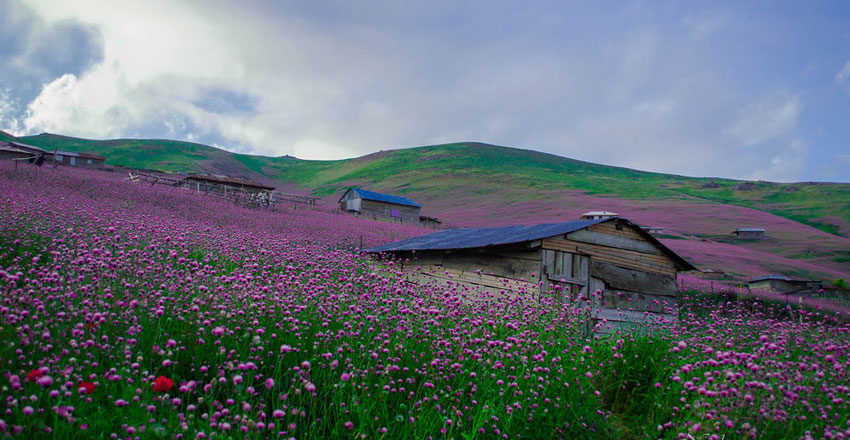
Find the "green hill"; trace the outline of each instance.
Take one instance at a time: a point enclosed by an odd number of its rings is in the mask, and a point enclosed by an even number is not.
[[[290,157],[268,157],[236,154],[201,144],[167,140],[89,140],[49,134],[20,138],[24,142],[50,149],[55,147],[72,151],[90,151],[107,156],[107,165],[120,165],[133,168],[158,169],[171,172],[191,172],[204,171],[246,176],[287,185],[295,191],[321,196],[336,194],[349,185],[367,185],[376,189],[423,196],[454,193],[462,186],[466,195],[498,193],[504,201],[515,202],[538,200],[542,194],[568,190],[638,201],[668,200],[685,200],[726,204],[757,209],[810,225],[832,234],[850,237],[850,184],[749,182],[715,178],[696,178],[640,171],[585,162],[529,150],[468,142],[387,151],[347,160],[323,161],[302,160]]]
[[[16,141],[17,139],[13,136],[12,135],[1,130],[0,131],[0,142],[5,142]]]

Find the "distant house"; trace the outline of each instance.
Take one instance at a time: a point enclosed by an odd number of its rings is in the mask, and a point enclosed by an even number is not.
[[[724,271],[716,269],[706,269],[702,270],[695,271],[692,275],[698,278],[703,279],[710,280],[723,278],[727,275]]]
[[[642,226],[643,229],[647,232],[654,236],[658,236],[662,234],[663,234],[664,229],[663,227],[649,226]]]
[[[180,186],[205,192],[226,192],[228,189],[233,190],[243,190],[250,193],[259,193],[273,191],[275,187],[268,186],[243,177],[238,177],[213,174],[193,174],[186,177],[180,182]]]
[[[370,191],[357,188],[349,188],[338,201],[340,211],[351,212],[359,216],[364,216],[368,218],[390,220],[406,223],[420,224],[420,212],[421,206],[409,198]]]
[[[22,159],[32,157],[33,153],[16,147],[9,143],[0,143],[0,159]]]
[[[81,153],[62,151],[57,151],[55,155],[55,160],[57,164],[85,168],[103,168],[106,157],[90,153]]]
[[[739,239],[761,239],[765,238],[766,232],[764,228],[748,227],[738,228],[732,233]]]
[[[579,220],[562,223],[486,228],[465,228],[446,230],[372,248],[366,251],[375,254],[391,254],[401,261],[410,261],[410,280],[419,283],[437,283],[443,288],[455,286],[459,291],[472,290],[483,294],[537,301],[543,298],[553,299],[574,308],[591,309],[593,325],[586,328],[608,333],[621,329],[633,329],[675,320],[675,308],[679,300],[676,279],[677,271],[697,270],[692,265],[631,221],[615,217],[593,220]]]
[[[58,150],[47,150],[39,147],[17,142],[11,142],[7,144],[13,148],[26,152],[31,156],[43,156],[47,163],[52,163],[55,161],[57,165],[62,165],[83,168],[103,168],[106,158],[96,154],[84,152],[73,152]]]
[[[765,290],[777,293],[802,295],[813,294],[822,287],[818,281],[797,277],[773,274],[768,275],[748,280],[748,284],[751,289]]]
[[[615,212],[601,211],[592,211],[581,214],[580,219],[583,220],[593,220],[613,217],[617,217],[619,215]]]

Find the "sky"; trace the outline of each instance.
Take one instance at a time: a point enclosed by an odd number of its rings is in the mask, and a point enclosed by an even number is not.
[[[320,159],[355,157],[381,150],[464,141],[476,141],[542,151],[586,161],[675,174],[783,181],[850,181],[850,3],[843,1],[527,1],[393,1],[61,0],[0,0],[0,129],[19,135],[47,132],[87,138],[165,138],[198,142],[242,153]]]

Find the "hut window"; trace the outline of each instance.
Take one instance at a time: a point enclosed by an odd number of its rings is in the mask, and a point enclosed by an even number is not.
[[[391,217],[397,218],[400,217],[400,211],[398,210],[392,209],[391,212]]]

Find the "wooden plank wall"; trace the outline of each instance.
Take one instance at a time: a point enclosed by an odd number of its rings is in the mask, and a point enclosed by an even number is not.
[[[399,221],[406,223],[419,223],[420,208],[411,206],[405,206],[392,204],[376,201],[361,199],[361,206],[360,215],[370,218],[378,218]],[[400,217],[392,217],[391,212],[393,210],[399,211]]]
[[[630,227],[616,228],[616,222],[606,222],[559,237],[548,238],[542,241],[542,260],[546,266],[546,281],[557,280],[558,267],[565,268],[568,261],[589,261],[587,271],[572,272],[572,277],[565,278],[568,284],[587,280],[579,292],[589,292],[591,303],[576,304],[576,308],[591,305],[595,325],[594,332],[609,333],[619,330],[632,332],[675,321],[676,316],[669,313],[671,307],[678,305],[677,285],[675,279],[676,269],[673,261],[659,249]]]
[[[625,227],[621,230],[616,230],[613,221],[595,225],[587,229],[574,232],[569,234],[565,237],[555,237],[544,239],[542,243],[542,248],[589,256],[595,261],[604,261],[628,268],[659,273],[675,277],[676,269],[674,262],[630,227]]]
[[[513,296],[520,295],[537,297],[540,293],[539,284],[540,255],[538,251],[523,251],[492,250],[487,252],[456,252],[452,253],[436,252],[417,254],[416,259],[407,264],[407,268],[419,268],[415,272],[420,281],[438,280],[449,281],[467,286],[482,288],[497,293],[502,290]]]

